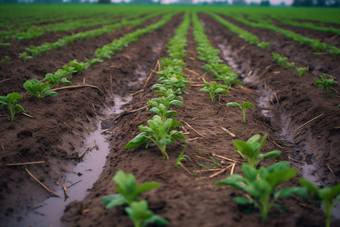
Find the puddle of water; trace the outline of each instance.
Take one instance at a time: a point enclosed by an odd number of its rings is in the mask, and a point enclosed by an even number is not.
[[[63,198],[53,197],[49,198],[37,206],[40,207],[34,210],[42,214],[31,211],[21,222],[21,226],[26,226],[43,227],[52,226],[54,227],[62,225],[60,219],[64,212],[65,207],[71,202],[75,200],[82,201],[89,193],[93,185],[99,177],[106,162],[106,156],[110,153],[110,148],[105,136],[102,132],[106,127],[102,127],[103,124],[98,122],[97,127],[86,139],[82,150],[79,155],[80,155],[89,147],[95,146],[95,140],[98,145],[98,149],[94,148],[86,153],[82,161],[78,163],[71,173],[67,174],[64,181],[61,182],[67,187],[79,181],[81,181],[67,189],[69,197],[65,202],[64,199],[64,192],[60,183],[59,187],[54,192]],[[117,115],[122,111],[122,107],[127,104],[132,100],[132,96],[123,100],[120,96],[115,96],[115,105],[104,112],[110,117]],[[78,159],[73,161],[78,162]]]
[[[129,81],[127,84],[128,87],[132,87],[137,86],[137,90],[138,89],[140,85],[144,83],[147,76],[147,75],[146,71],[141,68],[143,67],[139,65],[137,69],[134,70],[134,74],[138,76],[138,79],[135,81]]]
[[[222,44],[218,44],[218,46],[222,53],[223,57],[226,62],[228,62],[228,66],[231,66],[235,71],[238,67],[238,65],[232,57],[232,51],[230,46],[226,46]]]

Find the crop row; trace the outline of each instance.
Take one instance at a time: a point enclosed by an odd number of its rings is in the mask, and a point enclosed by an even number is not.
[[[145,18],[139,18],[135,20],[131,20],[127,21],[122,19],[122,22],[111,25],[105,26],[102,28],[87,31],[68,36],[64,36],[54,43],[45,43],[39,46],[31,46],[25,50],[31,54],[33,58],[41,57],[42,53],[48,54],[48,51],[52,50],[56,50],[63,46],[72,44],[78,40],[82,40],[98,36],[112,32],[114,30],[121,28],[125,26],[131,26],[135,27],[140,25],[146,21],[155,17],[159,16],[163,12],[157,12],[144,17]],[[24,59],[26,55],[24,51],[19,57]],[[95,56],[100,55],[97,50]]]
[[[123,37],[118,40],[115,40],[110,44],[105,45],[104,47],[96,50],[96,52],[99,57],[85,62],[78,62],[77,59],[70,62],[70,66],[64,65],[63,69],[58,69],[54,74],[50,73],[46,74],[44,81],[47,81],[44,83],[42,83],[38,80],[33,78],[25,82],[23,86],[33,97],[39,98],[43,98],[47,95],[52,96],[56,96],[57,94],[54,90],[50,90],[52,86],[58,87],[59,83],[66,83],[69,85],[73,84],[69,80],[74,74],[78,74],[86,70],[89,66],[93,67],[93,65],[101,62],[105,59],[109,58],[116,53],[121,49],[128,46],[129,43],[137,41],[139,37],[151,31],[155,30],[164,25],[171,20],[171,18],[178,12],[170,14],[164,15],[159,21],[143,29],[139,29],[134,32],[127,34]],[[10,112],[9,119],[12,120],[17,112],[25,112],[21,106],[16,102],[23,97],[16,92],[12,92],[6,96],[0,96],[0,100],[1,106],[6,106]]]
[[[183,134],[175,130],[169,132],[170,128],[183,125],[172,117],[179,113],[169,109],[172,104],[178,106],[183,104],[181,95],[185,87],[177,79],[184,80],[183,73],[181,73],[184,68],[184,62],[180,59],[185,56],[186,38],[190,23],[189,13],[186,13],[182,23],[176,30],[173,38],[169,40],[167,47],[170,58],[160,59],[160,67],[164,69],[156,73],[160,76],[159,80],[163,84],[155,84],[152,89],[159,88],[155,93],[163,95],[162,97],[152,99],[147,103],[153,107],[149,110],[156,114],[152,119],[147,121],[149,126],[140,125],[139,128],[142,132],[129,142],[124,149],[129,149],[134,148],[146,143],[154,143],[161,150],[163,157],[169,159],[166,150],[166,146],[175,143],[175,139],[181,139],[188,143]],[[152,223],[158,226],[164,226],[169,224],[168,221],[153,213],[148,207],[147,200],[138,201],[139,195],[144,192],[149,191],[160,186],[160,184],[155,182],[148,182],[141,185],[137,186],[135,177],[131,174],[126,174],[121,170],[116,173],[113,180],[118,186],[116,189],[117,194],[109,195],[102,198],[101,201],[108,209],[121,205],[128,204],[125,210],[128,214],[130,219],[134,222],[134,227],[146,226]],[[181,164],[179,160],[176,165]],[[186,146],[181,154],[184,153]],[[129,185],[127,188],[125,185]]]
[[[117,14],[114,18],[108,18],[105,16],[101,16],[94,18],[84,19],[67,22],[50,24],[39,26],[33,26],[26,28],[21,28],[8,30],[0,31],[0,36],[3,41],[13,41],[11,40],[24,41],[22,40],[28,41],[32,39],[36,39],[42,36],[48,32],[53,33],[62,32],[99,25],[103,25],[112,23],[120,19],[116,18],[116,17],[121,15]],[[136,14],[132,14],[133,16]],[[124,18],[127,19],[129,18]]]
[[[105,14],[109,15],[113,12],[122,11],[127,11],[122,7],[117,7],[113,10],[106,7],[101,6],[97,7],[89,6],[75,6],[67,7],[60,5],[55,5],[51,7],[47,5],[24,6],[12,5],[2,5],[0,11],[0,28],[10,29],[16,27],[24,29],[28,26],[44,23],[53,23],[57,21],[70,21],[74,19],[88,18],[95,17]]]
[[[251,44],[256,44],[257,43],[253,40],[258,40],[258,37],[248,32],[247,32],[233,24],[230,23],[213,13],[209,14],[217,21],[221,23],[221,24],[225,26],[240,37]],[[334,95],[330,89],[330,85],[331,87],[337,83],[332,78],[328,80],[324,74],[320,75],[320,76],[322,80],[320,81],[315,81],[314,85],[320,87],[326,91],[327,94],[331,93],[332,97]],[[282,55],[276,53],[272,53],[273,57],[273,61],[276,61],[280,66],[288,68],[292,71],[296,63],[292,62],[287,62],[288,58]],[[295,67],[295,69],[300,79],[303,74],[303,73],[309,70],[308,67]],[[258,44],[256,45],[262,49],[261,45]]]
[[[317,31],[330,33],[338,35],[340,35],[340,29],[338,29],[333,27],[329,27],[318,25],[313,24],[315,23],[307,22],[299,22],[292,20],[291,20],[284,18],[279,18],[274,16],[273,14],[271,18],[266,18],[262,15],[252,15],[247,17],[248,20],[257,22],[258,23],[263,23],[272,24],[273,26],[274,22],[273,19],[274,19],[281,24],[285,25],[289,25],[291,26],[304,28],[311,29]]]
[[[242,16],[233,16],[231,17],[235,20],[251,27],[264,29],[272,31],[276,33],[279,33],[286,37],[295,41],[302,44],[309,46],[313,48],[315,52],[323,52],[325,51],[331,55],[331,56],[336,57],[340,55],[340,49],[334,46],[324,43],[317,39],[314,39],[308,38],[300,34],[295,33],[292,31],[279,28],[271,24],[266,23],[262,21],[258,23],[252,22],[248,20],[247,20]],[[227,15],[229,14],[225,13],[223,14]]]
[[[273,151],[263,154],[259,153],[267,138],[267,134],[261,139],[260,135],[255,135],[247,141],[235,140],[232,144],[238,149],[235,153],[239,155],[248,162],[242,165],[242,170],[245,177],[238,174],[234,174],[222,181],[215,182],[216,187],[226,185],[246,192],[252,196],[240,197],[236,197],[235,202],[242,204],[250,204],[259,209],[263,221],[267,220],[269,211],[274,206],[284,209],[281,205],[274,203],[280,198],[285,198],[294,194],[299,196],[306,197],[309,191],[319,198],[325,208],[326,218],[326,227],[330,226],[330,218],[332,209],[340,199],[340,184],[331,188],[327,187],[320,189],[307,180],[299,178],[299,182],[302,187],[281,187],[283,183],[293,178],[297,175],[296,169],[290,168],[290,164],[285,161],[278,162],[266,168],[262,166],[258,169],[256,168],[260,161],[266,158],[277,158],[282,153],[279,151]],[[179,83],[178,86],[171,82],[172,78],[180,78],[185,81],[182,71],[184,69],[183,62],[177,58],[172,57],[169,59],[161,60],[165,69],[156,73],[161,77],[159,80],[166,84],[157,84],[152,87],[163,89],[155,93],[161,93],[164,97],[151,99],[148,104],[153,107],[149,110],[156,114],[152,120],[148,120],[149,127],[141,125],[138,127],[142,132],[129,142],[125,147],[126,149],[135,148],[143,144],[151,142],[158,146],[162,153],[164,158],[168,158],[165,149],[166,145],[175,143],[175,138],[186,140],[183,135],[176,131],[172,131],[168,133],[171,127],[179,126],[179,122],[174,126],[172,118],[167,118],[167,116],[176,116],[177,112],[169,110],[171,104],[176,105],[182,105],[182,102],[174,99],[181,99],[179,95],[184,87],[184,83]],[[109,208],[127,203],[131,207],[125,208],[129,216],[134,222],[135,227],[150,223],[149,219],[154,214],[149,210],[147,210],[147,201],[142,201],[138,202],[139,191],[135,182],[129,191],[126,187],[123,191],[122,185],[126,185],[130,181],[136,181],[133,175],[119,171],[113,179],[119,187],[116,190],[119,194],[102,197],[102,202]],[[215,71],[221,67],[213,68],[221,61],[217,55],[219,50],[212,48],[207,38],[204,34],[204,28],[200,23],[195,12],[192,17],[194,27],[194,36],[198,45],[197,50],[200,55],[198,58],[209,63],[202,68],[210,67],[210,71]],[[184,56],[184,45],[173,45],[172,39],[168,47],[170,56]],[[149,212],[149,214],[142,218],[136,220],[138,207],[140,211]],[[178,165],[183,159],[187,158],[184,154],[185,147],[177,160],[176,165]],[[150,186],[144,191],[148,191],[160,185],[154,182],[149,182]],[[223,93],[226,87],[221,87],[221,92],[216,92],[211,95],[213,101],[215,93]],[[162,226],[168,223],[161,218],[158,224]],[[206,82],[206,86],[204,91],[209,91],[210,83]],[[174,94],[174,89],[181,89],[178,94]]]

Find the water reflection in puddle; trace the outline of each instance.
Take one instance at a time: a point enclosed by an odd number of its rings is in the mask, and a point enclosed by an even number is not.
[[[52,226],[54,227],[62,225],[60,219],[64,212],[65,207],[71,202],[75,200],[82,201],[89,193],[93,185],[96,181],[101,173],[106,161],[106,156],[110,153],[110,148],[105,135],[101,132],[109,127],[104,123],[97,122],[95,130],[87,137],[81,150],[79,156],[88,148],[95,146],[95,142],[99,147],[88,151],[87,152],[81,162],[78,163],[78,160],[74,160],[77,164],[71,173],[67,174],[65,178],[61,183],[68,187],[76,182],[76,184],[67,189],[68,197],[64,202],[64,191],[61,185],[54,192],[63,198],[54,197],[50,197],[42,203],[37,206],[40,207],[34,210],[41,214],[32,211],[20,221],[20,226],[26,226],[43,227]],[[111,118],[119,114],[122,110],[123,106],[129,103],[132,99],[132,96],[125,99],[115,95],[114,100],[114,107],[105,110],[105,114]]]

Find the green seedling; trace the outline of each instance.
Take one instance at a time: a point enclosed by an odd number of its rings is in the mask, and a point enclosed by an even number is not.
[[[308,67],[295,67],[295,68],[299,75],[299,80],[301,78],[304,72],[308,71]]]
[[[211,97],[212,102],[214,102],[215,96],[218,94],[227,94],[229,93],[228,90],[229,87],[226,85],[222,85],[218,84],[215,82],[211,84],[210,83],[205,81],[205,83],[204,81],[205,87],[199,90],[202,92],[208,92],[210,95],[210,99]]]
[[[31,93],[31,96],[38,98],[43,98],[47,95],[52,96],[56,96],[57,94],[57,92],[48,92],[48,89],[49,91],[51,87],[49,83],[40,84],[42,83],[39,80],[35,79],[30,79],[23,84],[23,86],[27,91]]]
[[[189,85],[191,84],[183,75],[179,74],[174,74],[166,77],[161,76],[161,78],[159,78],[159,82],[160,80],[166,88],[169,89],[175,90],[180,89],[182,93],[187,94],[188,94],[184,89],[187,87],[184,85]],[[155,84],[152,88],[152,89],[156,88],[160,86],[160,84]],[[160,70],[158,73],[161,72]]]
[[[2,63],[6,63],[7,65],[11,64],[10,60],[12,59],[8,56],[5,56],[4,59],[3,58],[0,62],[0,65]]]
[[[262,43],[258,43],[257,46],[261,48],[263,50],[268,47],[270,47],[270,43],[268,42],[260,42]]]
[[[233,145],[239,150],[234,153],[241,155],[242,158],[246,159],[248,163],[252,168],[256,168],[259,162],[265,158],[275,158],[281,155],[281,151],[273,151],[263,154],[259,153],[263,146],[267,138],[267,134],[263,137],[260,143],[258,142],[260,139],[260,134],[259,136],[258,134],[253,136],[246,142],[239,140],[234,140]]]
[[[182,94],[182,93],[181,89],[176,89],[175,91],[169,88],[168,88],[161,84],[158,84],[158,86],[153,86],[153,88],[157,88],[160,90],[157,90],[153,93],[160,94],[161,94],[165,96],[165,97],[169,97],[171,95],[175,95],[175,98],[182,100],[184,99],[180,96],[178,95]]]
[[[182,161],[192,161],[189,156],[185,155],[184,154],[185,151],[188,144],[187,142],[184,148],[178,157],[175,164],[175,167],[180,166],[184,168],[185,170],[191,174],[191,172],[183,165]]]
[[[319,198],[324,208],[326,217],[326,227],[330,227],[330,222],[332,211],[332,210],[340,200],[340,184],[337,185],[332,187],[333,188],[327,187],[327,186],[322,189],[317,188],[314,184],[305,179],[299,179],[299,183],[309,191],[311,192]]]
[[[183,68],[181,69],[185,69],[184,65],[184,61],[180,59],[174,59],[164,58],[160,58],[160,67],[162,68],[166,66],[167,67],[175,67],[177,66]]]
[[[92,69],[93,67],[93,66],[99,63],[102,63],[104,61],[96,58],[95,58],[91,60],[89,60],[89,59],[85,57],[86,62],[87,60],[88,66],[89,64]]]
[[[170,223],[158,215],[154,215],[152,211],[148,209],[148,205],[146,201],[144,200],[143,200],[139,202],[132,202],[130,206],[125,208],[125,210],[127,213],[129,217],[134,223],[134,227],[147,227],[149,223],[150,224],[154,224],[157,226],[165,226],[169,224]]]
[[[170,105],[175,105],[179,106],[183,104],[183,102],[182,101],[174,100],[176,96],[174,95],[169,95],[168,97],[154,98],[147,102],[147,104],[151,106],[150,112],[152,112],[159,115],[164,123],[165,121],[167,116],[175,116],[179,114],[176,111],[170,110],[169,111]]]
[[[75,71],[79,73],[79,72],[87,70],[86,69],[87,63],[79,62],[78,63],[77,59],[74,60],[70,62],[71,67],[73,67]]]
[[[33,57],[32,56],[28,56],[26,52],[21,53],[19,54],[19,58],[23,59],[23,60],[25,64],[28,59],[33,59]]]
[[[137,147],[147,142],[147,147],[149,142],[153,142],[154,144],[158,146],[162,153],[164,158],[169,159],[168,155],[166,152],[166,145],[173,144],[176,142],[175,138],[184,140],[186,143],[187,141],[183,134],[173,129],[169,134],[170,127],[176,127],[181,126],[181,123],[171,118],[167,119],[164,123],[159,115],[155,115],[152,120],[148,120],[147,122],[150,127],[140,125],[139,128],[142,132],[129,142],[124,148],[129,149]]]
[[[288,67],[291,71],[292,70],[295,64],[295,62],[290,62],[292,63],[286,62],[284,63],[284,67]]]
[[[336,48],[338,47],[332,46],[326,51],[332,55],[330,56],[336,57],[340,55],[340,49]]]
[[[321,74],[320,76],[322,80],[323,81],[316,81],[314,84],[314,86],[318,86],[325,90],[328,95],[330,92],[330,86],[335,85],[336,83],[333,78],[329,79],[328,80],[324,74]]]
[[[39,53],[36,47],[31,45],[30,48],[26,48],[26,52],[27,51],[32,55],[34,59],[38,56]]]
[[[246,116],[246,109],[248,108],[252,108],[255,106],[252,103],[243,101],[242,106],[241,108],[241,105],[235,102],[230,102],[226,104],[227,107],[232,106],[238,107],[242,110],[243,114],[243,121],[245,124]]]
[[[63,68],[66,73],[67,77],[67,79],[70,79],[68,80],[72,79],[72,74],[77,72],[77,70],[73,67],[69,67],[71,66],[64,65]]]
[[[3,47],[10,47],[10,43],[3,43],[1,40],[0,43],[0,49]]]
[[[243,190],[253,196],[253,198],[237,197],[233,200],[240,204],[252,204],[260,210],[262,221],[267,220],[269,212],[273,206],[283,209],[282,205],[275,204],[276,200],[280,198],[284,198],[294,194],[301,196],[306,196],[308,191],[304,188],[292,187],[277,187],[282,183],[296,176],[297,172],[294,168],[290,168],[289,162],[279,162],[268,167],[267,169],[262,166],[258,171],[246,163],[242,164],[242,168],[245,178],[238,174],[234,174],[222,181],[215,182],[215,186],[220,186],[227,185],[237,189]]]
[[[22,95],[21,95],[16,92],[12,92],[6,96],[0,96],[0,108],[2,108],[6,106],[10,111],[10,116],[8,116],[9,120],[13,120],[16,113],[19,112],[25,113],[21,105],[17,104],[17,100],[21,99],[22,97]]]
[[[273,60],[272,59],[273,63],[275,61],[279,62],[277,63],[283,67],[285,67],[286,60],[288,60],[288,58],[278,54],[272,52]]]
[[[108,209],[121,205],[126,204],[131,205],[133,201],[134,202],[138,201],[138,199],[139,195],[143,193],[151,190],[160,186],[160,184],[155,182],[149,182],[142,184],[139,186],[137,186],[136,178],[131,174],[125,174],[123,170],[119,170],[113,178],[113,180],[118,186],[115,190],[115,191],[120,194],[115,194],[103,197],[101,201],[106,207]]]
[[[57,87],[58,89],[60,81],[62,83],[66,83],[68,85],[72,85],[73,83],[71,82],[66,78],[63,77],[68,73],[61,69],[58,69],[54,75],[50,73],[46,74],[44,80],[44,81],[48,81],[48,82],[51,86],[55,85],[56,89]]]
[[[103,59],[107,59],[111,58],[111,52],[109,50],[103,49],[98,49],[93,53],[94,52],[90,52],[98,58]]]

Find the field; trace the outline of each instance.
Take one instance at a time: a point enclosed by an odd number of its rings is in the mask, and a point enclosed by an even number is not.
[[[0,5],[0,111],[0,226],[70,226],[74,227],[107,226],[127,227],[156,226],[216,227],[221,226],[340,226],[340,86],[340,9],[299,8],[223,7],[103,5]],[[133,174],[138,185],[154,181],[137,189],[133,176],[124,174]]]

